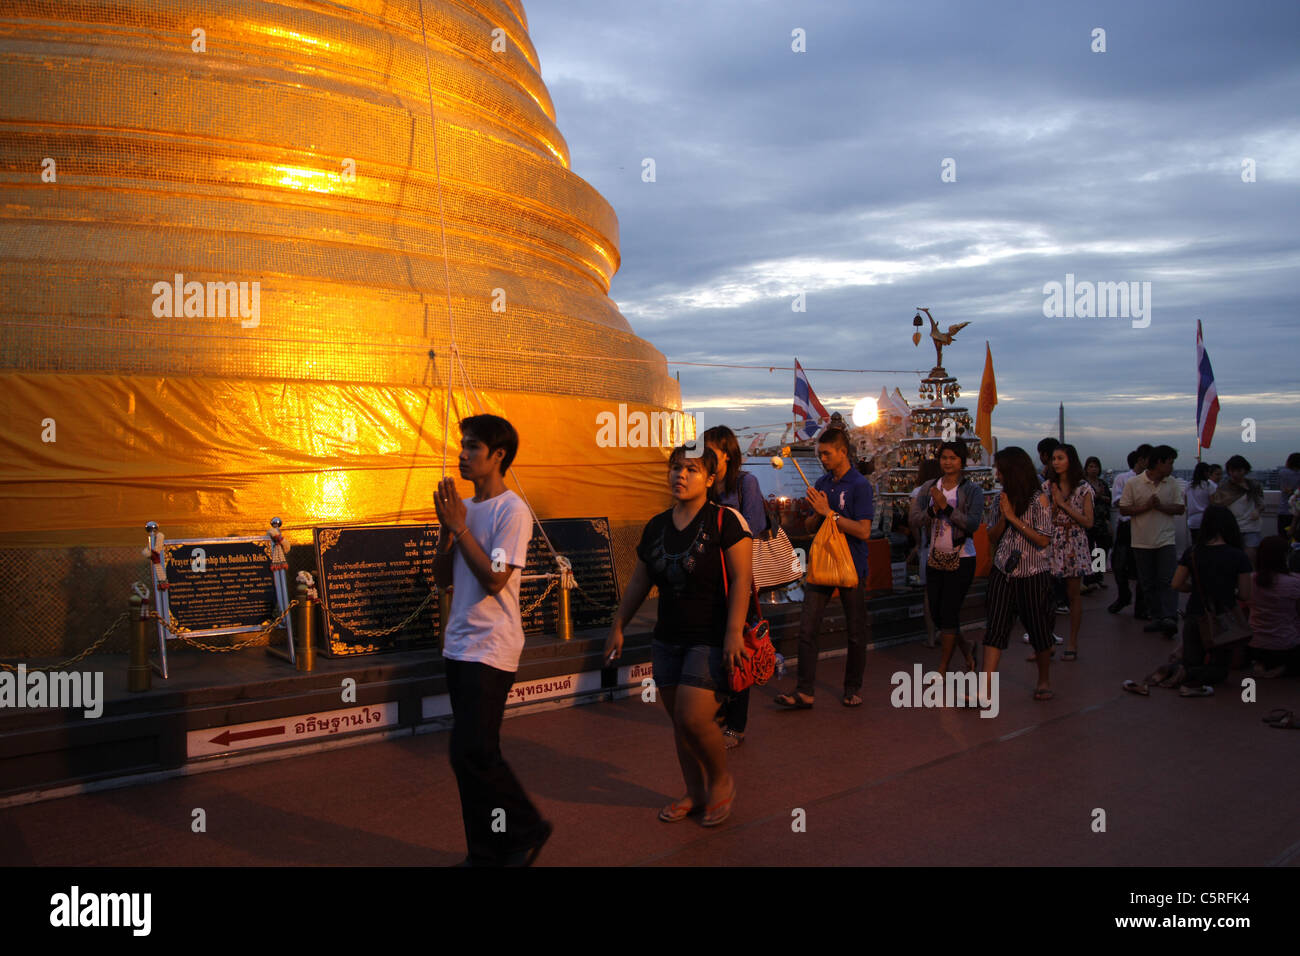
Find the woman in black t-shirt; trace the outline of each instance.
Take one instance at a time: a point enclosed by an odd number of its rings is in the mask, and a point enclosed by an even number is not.
[[[728,672],[749,654],[744,644],[743,629],[750,596],[752,567],[751,538],[734,511],[707,501],[717,467],[716,454],[706,447],[694,457],[683,447],[675,448],[669,460],[668,482],[675,506],[650,520],[637,547],[638,560],[613,621],[604,652],[607,666],[622,656],[623,631],[654,585],[659,588],[658,613],[651,647],[654,682],[672,719],[678,757],[688,794],[663,808],[658,817],[667,823],[702,814],[702,825],[715,827],[730,816],[736,785],[727,768],[723,735],[716,719],[720,701],[729,693]],[[723,569],[725,553],[727,589],[724,594]]]

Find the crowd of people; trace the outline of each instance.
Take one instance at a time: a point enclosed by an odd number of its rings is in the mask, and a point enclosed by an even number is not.
[[[1108,609],[1117,614],[1131,602],[1130,582],[1137,580],[1137,615],[1150,631],[1177,635],[1178,592],[1189,593],[1179,648],[1144,681],[1127,681],[1124,688],[1145,695],[1153,684],[1180,687],[1184,696],[1209,696],[1240,650],[1251,656],[1260,677],[1300,672],[1300,521],[1300,453],[1288,458],[1284,492],[1292,510],[1274,536],[1262,538],[1262,490],[1242,455],[1227,459],[1223,473],[1199,466],[1186,493],[1172,475],[1176,452],[1169,446],[1140,445],[1128,458],[1129,468],[1108,487],[1095,456],[1082,463],[1074,446],[1047,439],[1038,446],[1041,471],[1022,447],[1003,447],[993,458],[1000,494],[990,510],[983,489],[965,474],[969,455],[963,441],[945,441],[912,493],[908,519],[922,557],[927,613],[941,639],[939,671],[946,673],[959,652],[967,669],[995,675],[1018,617],[1038,671],[1033,700],[1050,700],[1055,644],[1064,643],[1063,663],[1080,660],[1081,594],[1103,586],[1107,546],[1119,595]],[[735,434],[721,426],[702,435],[702,448],[674,448],[666,472],[672,507],[647,521],[605,645],[604,664],[612,667],[622,656],[625,629],[654,587],[659,592],[651,652],[655,688],[668,712],[685,793],[659,810],[659,820],[673,824],[696,816],[704,827],[726,822],[738,792],[726,751],[744,741],[750,694],[731,692],[729,674],[750,658],[744,637],[753,579],[752,538],[771,526],[756,478],[745,471]],[[465,866],[530,865],[552,833],[502,757],[499,738],[505,703],[524,644],[518,592],[533,520],[525,503],[503,483],[520,441],[509,421],[481,414],[461,421],[460,475],[474,484],[474,498],[461,500],[449,478],[434,494],[440,533],[434,571],[439,586],[455,583],[444,626],[444,659],[454,722],[450,746],[469,853]],[[829,521],[845,536],[859,584],[838,588],[848,634],[840,704],[861,707],[866,658],[868,550],[875,510],[872,483],[856,464],[844,429],[827,428],[815,444],[824,473],[807,492],[802,530],[811,536]],[[814,707],[822,618],[836,588],[804,584],[796,681],[774,701],[788,710]],[[992,550],[981,666],[975,644],[962,635],[960,613],[976,572],[975,533],[984,524]],[[1176,519],[1186,512],[1194,544],[1176,555]],[[1235,634],[1232,614],[1243,601],[1249,609],[1248,633]],[[1054,612],[1069,613],[1068,638],[1054,635]],[[1118,533],[1110,535],[1110,509],[1118,508]],[[978,695],[964,703],[977,707],[990,703]],[[980,696],[996,681],[979,680]]]

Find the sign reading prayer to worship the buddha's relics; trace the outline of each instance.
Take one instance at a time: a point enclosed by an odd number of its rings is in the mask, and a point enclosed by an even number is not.
[[[582,591],[575,589],[571,592],[571,611],[574,630],[608,625],[619,600],[608,518],[550,518],[541,522],[556,551],[571,561],[575,578]],[[554,589],[542,603],[522,618],[525,635],[553,634],[557,632],[558,601]],[[526,574],[540,574],[553,572],[557,569],[544,540],[535,527],[528,553]],[[523,581],[520,594],[521,609],[529,608],[546,589],[550,581]]]
[[[232,632],[256,629],[279,615],[271,566],[271,542],[265,538],[244,537],[189,540],[164,543],[164,552],[171,614],[180,628],[195,632]]]
[[[341,656],[432,646],[440,628],[438,597],[434,589],[433,568],[438,526],[431,524],[396,526],[362,526],[313,529],[320,575],[320,598],[326,612],[326,655]],[[411,616],[427,598],[429,603],[415,618]]]
[[[428,646],[439,632],[440,618],[436,591],[425,609],[407,621],[434,588],[432,568],[437,539],[436,524],[397,526],[366,526],[314,529],[323,604],[326,610],[327,631],[326,654],[340,656]],[[542,524],[557,551],[570,560],[581,591],[572,591],[571,611],[575,629],[606,626],[619,599],[609,527],[607,518],[546,519]],[[549,580],[528,580],[521,583],[520,602],[524,631],[529,637],[556,633],[558,629],[558,583],[540,604],[528,610],[548,588]],[[542,536],[535,525],[523,574],[551,574],[558,570]],[[389,634],[382,634],[405,621],[405,625]]]

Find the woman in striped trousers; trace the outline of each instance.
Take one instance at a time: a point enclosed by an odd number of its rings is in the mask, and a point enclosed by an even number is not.
[[[996,522],[989,527],[989,543],[997,545],[987,593],[987,622],[985,636],[984,687],[991,687],[1015,617],[1019,617],[1028,632],[1038,670],[1034,700],[1051,700],[1049,673],[1053,645],[1050,562],[1048,549],[1052,528],[1050,503],[1043,492],[1032,460],[1022,447],[1010,446],[998,452],[993,461],[1002,490]]]

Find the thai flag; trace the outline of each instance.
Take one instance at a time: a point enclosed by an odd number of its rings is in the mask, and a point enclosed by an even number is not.
[[[802,420],[803,424],[795,429],[795,435],[798,440],[810,440],[820,431],[819,425],[829,422],[830,415],[816,396],[800,364],[796,358],[795,363],[795,377],[793,411],[797,419]]]
[[[1197,349],[1198,383],[1197,422],[1200,447],[1209,448],[1214,431],[1219,409],[1219,400],[1210,361],[1204,347],[1201,323],[1198,319],[1196,344]]]

